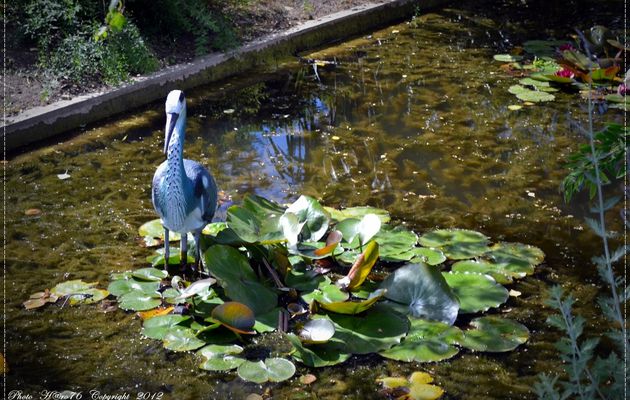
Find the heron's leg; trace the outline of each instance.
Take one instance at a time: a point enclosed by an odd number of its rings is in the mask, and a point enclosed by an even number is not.
[[[164,268],[166,270],[168,270],[168,263],[170,255],[169,232],[168,228],[164,228],[164,246],[165,244],[164,251],[164,255],[165,259]]]
[[[182,233],[180,243],[181,243],[180,248],[180,263],[183,268],[187,263],[187,235],[186,233]]]
[[[195,268],[201,272],[203,272],[203,267],[200,256],[201,252],[200,245],[201,235],[201,231],[199,230],[194,232],[195,246],[196,246],[195,253]]]

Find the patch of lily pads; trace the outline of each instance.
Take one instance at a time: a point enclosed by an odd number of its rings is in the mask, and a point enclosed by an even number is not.
[[[194,352],[200,359],[199,368],[209,371],[235,371],[241,379],[258,383],[283,381],[294,376],[296,362],[315,368],[342,363],[353,355],[378,354],[386,358],[406,362],[437,362],[456,356],[462,349],[493,352],[510,351],[527,341],[529,330],[518,322],[502,317],[484,317],[483,313],[501,308],[509,299],[507,285],[532,274],[545,255],[535,247],[517,243],[494,242],[480,232],[462,229],[440,229],[418,234],[402,224],[395,224],[387,211],[371,207],[354,207],[340,210],[322,206],[314,197],[302,196],[287,206],[256,196],[247,196],[242,204],[229,207],[226,223],[216,223],[204,231],[203,274],[181,268],[178,261],[169,260],[168,269],[150,267],[113,274],[107,291],[95,288],[96,283],[66,282],[35,295],[24,304],[26,308],[36,308],[63,298],[90,303],[111,295],[120,309],[137,312],[142,321],[142,335],[147,339],[161,341],[166,350],[180,352]],[[159,222],[152,221],[142,226],[139,233],[149,248],[161,240]],[[259,338],[273,337],[273,346],[260,352]]]
[[[581,40],[527,40],[521,47],[517,47],[509,54],[497,54],[493,56],[494,60],[503,63],[501,68],[510,75],[521,78],[518,83],[510,86],[508,91],[527,104],[546,102],[555,100],[554,92],[580,93],[584,97],[590,97],[593,101],[607,104],[608,108],[615,108],[628,111],[628,103],[626,99],[629,76],[623,76],[623,54],[628,50],[609,29],[603,26],[594,26],[582,34]],[[511,105],[510,109],[521,109]],[[617,32],[618,37],[624,32]]]

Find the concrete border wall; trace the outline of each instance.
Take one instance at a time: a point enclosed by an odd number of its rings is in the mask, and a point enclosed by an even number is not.
[[[40,141],[68,131],[158,100],[174,89],[188,89],[242,73],[254,67],[267,64],[277,58],[316,47],[338,39],[354,35],[410,17],[417,8],[423,10],[444,4],[447,0],[391,0],[384,2],[361,6],[307,22],[281,33],[271,35],[227,53],[209,55],[195,60],[191,63],[173,66],[144,78],[140,78],[124,86],[105,93],[94,93],[28,110],[13,118],[9,118],[2,136],[6,136],[6,146],[7,152]]]

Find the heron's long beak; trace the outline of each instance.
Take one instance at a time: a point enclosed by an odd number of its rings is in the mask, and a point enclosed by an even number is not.
[[[179,115],[180,114],[174,113],[167,113],[166,128],[166,137],[164,147],[164,154],[167,154],[168,148],[172,134],[173,131],[178,119]]]

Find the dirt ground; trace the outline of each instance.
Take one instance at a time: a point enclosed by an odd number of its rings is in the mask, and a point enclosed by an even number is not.
[[[14,116],[27,109],[52,103],[61,100],[68,100],[79,95],[99,91],[105,91],[112,88],[95,82],[80,87],[65,85],[55,80],[37,68],[37,48],[7,48],[4,60],[6,71],[5,75],[6,95],[5,110],[7,117]],[[375,0],[254,0],[226,12],[232,17],[237,27],[236,31],[240,38],[241,44],[274,32],[281,31],[307,20],[321,17],[359,5],[379,2]],[[162,46],[152,43],[152,49],[160,61],[161,67],[191,61],[194,57],[191,44],[183,42],[176,45]],[[11,21],[6,24],[10,27]]]

